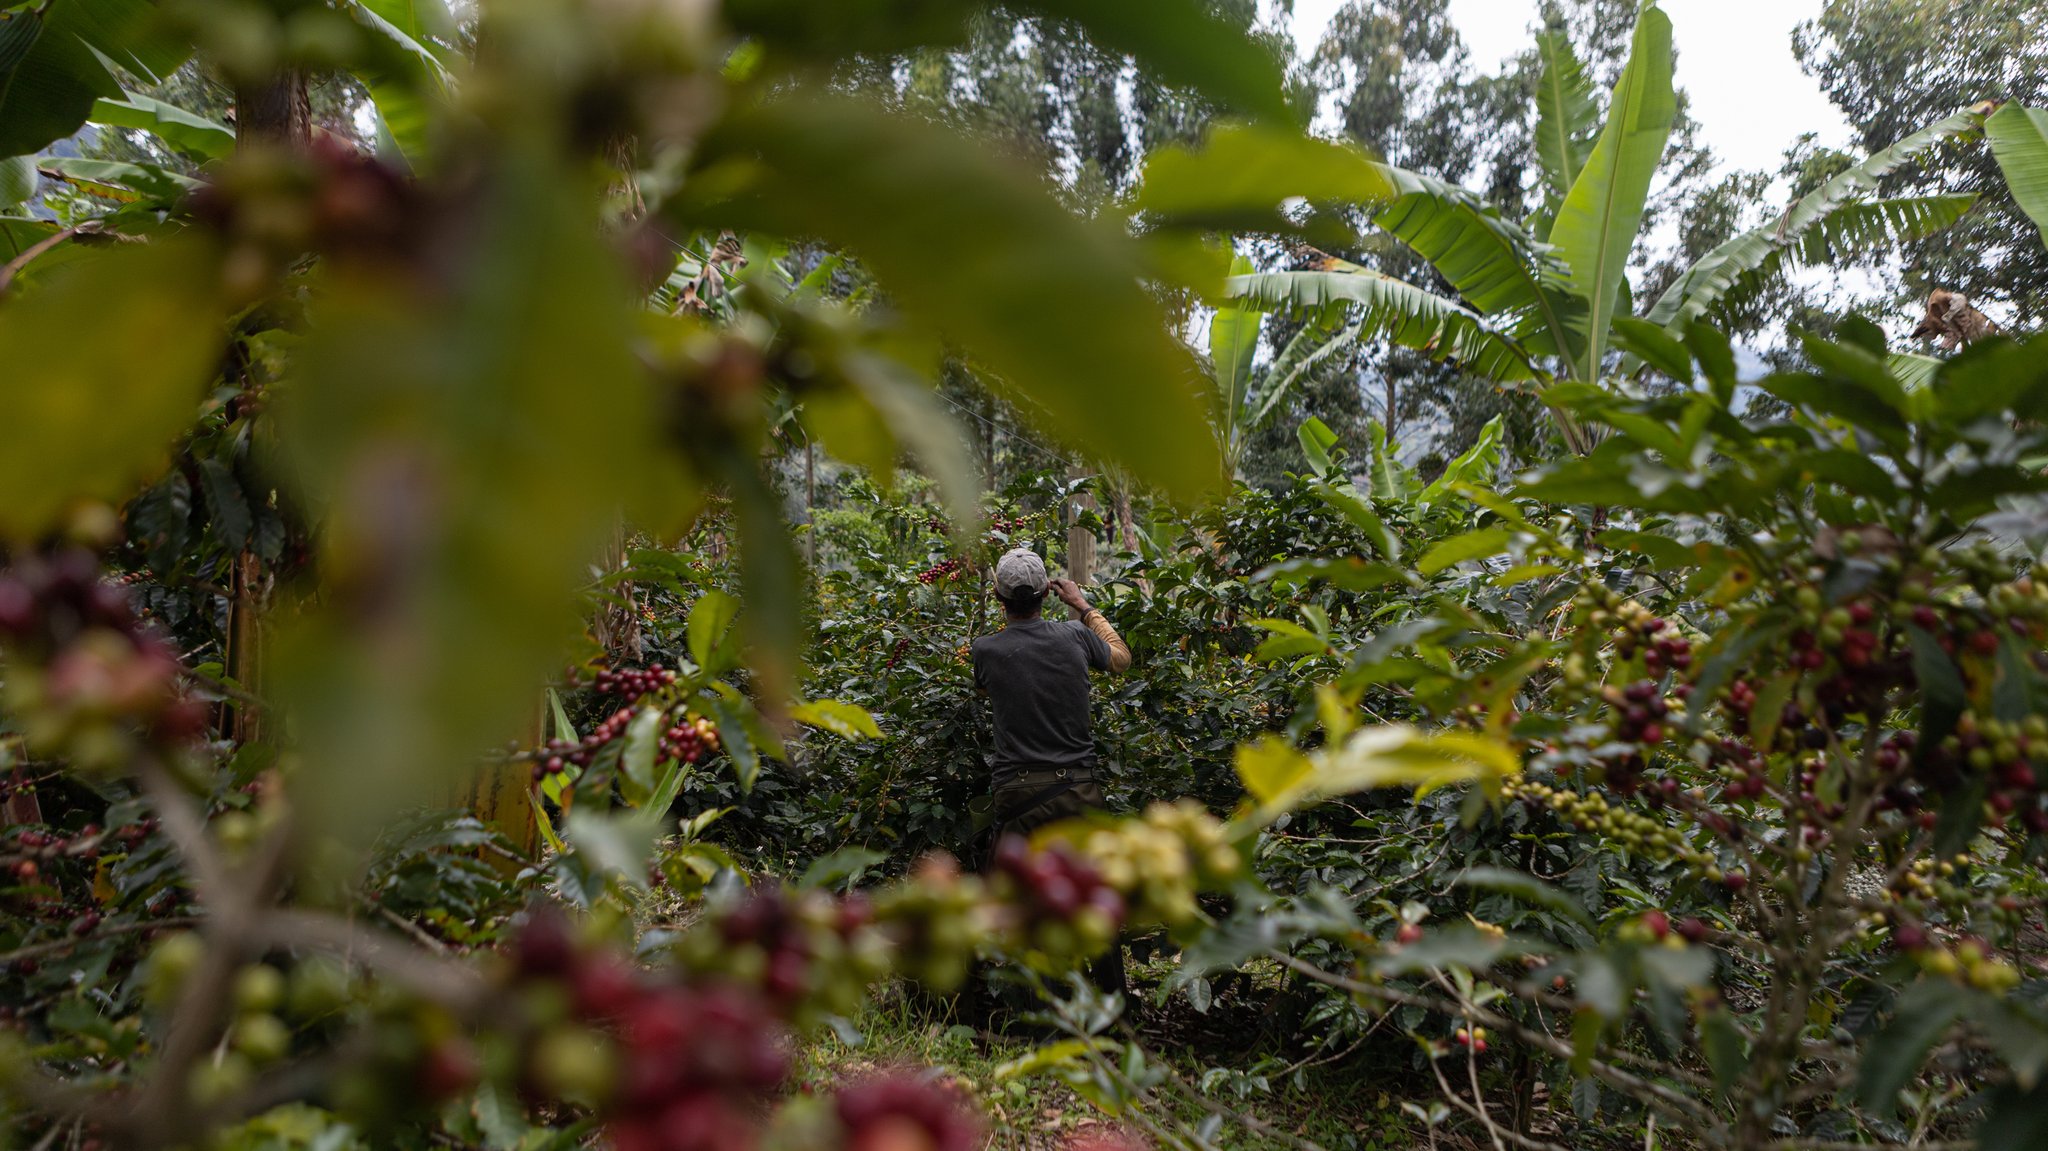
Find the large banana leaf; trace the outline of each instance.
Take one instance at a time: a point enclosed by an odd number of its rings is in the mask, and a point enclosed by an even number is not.
[[[1537,46],[1541,69],[1535,100],[1537,112],[1535,148],[1548,196],[1560,203],[1567,197],[1585,162],[1588,141],[1598,127],[1598,110],[1593,89],[1563,29],[1554,27],[1538,35]]]
[[[229,153],[234,149],[235,133],[231,128],[152,97],[129,93],[117,99],[98,99],[92,108],[91,121],[99,124],[149,131],[172,147],[203,160],[216,159]]]
[[[2032,109],[2008,102],[1985,120],[1985,132],[2015,200],[2033,221],[2048,243],[2048,109]]]
[[[1533,354],[1555,354],[1566,345],[1567,302],[1550,281],[1561,279],[1564,272],[1526,232],[1465,189],[1407,170],[1385,165],[1384,172],[1395,193],[1394,202],[1374,219],[1375,225],[1399,239],[1431,264],[1474,310],[1485,314],[1493,325],[1505,328],[1529,318],[1534,336],[1526,342]]]
[[[1140,478],[1188,500],[1211,494],[1223,477],[1198,363],[1170,332],[1166,316],[1140,283],[1140,251],[1121,230],[1067,212],[1031,176],[960,134],[848,98],[790,98],[733,111],[706,136],[696,159],[702,168],[661,211],[683,234],[697,227],[728,227],[779,236],[820,238],[859,257],[907,315],[958,344],[1011,390],[1041,405],[1049,428],[1075,446],[1130,467]]]
[[[374,34],[372,58],[356,71],[375,105],[384,133],[408,162],[417,162],[427,151],[436,102],[445,97],[449,79],[446,62],[433,37],[447,33],[446,12],[435,13],[436,6],[417,0],[346,0],[344,7],[359,25]]]
[[[0,158],[0,208],[7,208],[24,202],[34,197],[39,187],[39,173],[31,156]]]
[[[1244,432],[1249,433],[1260,429],[1314,367],[1356,343],[1364,331],[1362,325],[1355,323],[1332,335],[1318,325],[1306,325],[1276,357],[1258,389],[1253,408],[1243,421]]]
[[[1617,306],[1627,261],[1636,241],[1652,178],[1662,158],[1676,113],[1671,29],[1668,17],[1654,6],[1646,6],[1638,16],[1629,59],[1608,104],[1607,120],[1590,156],[1559,209],[1550,237],[1570,271],[1571,289],[1587,304],[1586,341],[1578,366],[1581,379],[1596,377]]]
[[[1245,402],[1265,314],[1253,309],[1226,304],[1217,308],[1211,322],[1209,346],[1225,434],[1226,452],[1234,452],[1240,430],[1240,417],[1246,406]],[[1231,270],[1233,276],[1251,273],[1253,265],[1240,255],[1233,260]]]
[[[1515,341],[1489,327],[1484,316],[1416,286],[1363,267],[1332,260],[1330,270],[1263,273],[1232,277],[1226,286],[1229,293],[1270,309],[1320,310],[1334,304],[1352,305],[1360,327],[1440,360],[1453,360],[1475,373],[1502,383],[1539,379],[1540,375],[1526,351]]]
[[[1645,318],[1674,330],[1716,304],[1740,282],[1761,271],[1787,247],[1802,241],[1807,232],[1874,190],[1885,176],[1943,143],[1979,128],[1983,114],[1974,110],[1956,114],[1912,134],[1833,177],[1793,205],[1779,222],[1736,236],[1703,256],[1674,282],[1653,305]],[[1893,223],[1933,223],[1943,210],[1930,205],[1926,209],[1897,216]],[[1909,230],[1900,237],[1912,238]]]
[[[119,98],[122,92],[104,60],[148,80],[160,79],[176,69],[190,55],[191,45],[175,33],[149,0],[60,0],[33,8],[19,8],[0,16],[0,156],[32,154],[78,130],[87,120],[98,97]]]

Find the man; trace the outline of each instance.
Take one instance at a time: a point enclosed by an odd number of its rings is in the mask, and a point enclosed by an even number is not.
[[[1049,580],[1042,559],[1026,548],[1004,553],[995,567],[995,593],[1009,618],[1005,630],[973,641],[971,654],[975,683],[991,700],[995,741],[990,761],[993,789],[993,843],[1008,834],[1028,835],[1040,827],[1104,806],[1090,726],[1089,670],[1123,673],[1131,664],[1131,654],[1117,632],[1071,580]],[[1096,982],[1107,990],[1121,990],[1124,982],[1120,947],[1096,965]],[[1076,616],[1059,624],[1041,617],[1041,607],[1049,592],[1055,594]]]

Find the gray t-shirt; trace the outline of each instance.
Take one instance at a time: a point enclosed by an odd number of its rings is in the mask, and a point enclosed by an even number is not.
[[[1110,647],[1079,621],[1054,622],[1041,619],[1010,622],[1003,631],[973,641],[972,662],[976,685],[988,694],[994,715],[994,753],[991,760],[994,787],[1001,789],[1022,771],[1045,767],[1091,767],[1095,762],[1095,749],[1090,731],[1088,671],[1110,669]]]

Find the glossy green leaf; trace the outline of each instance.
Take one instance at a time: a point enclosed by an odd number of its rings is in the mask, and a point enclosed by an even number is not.
[[[1319,655],[1329,653],[1330,643],[1327,638],[1289,621],[1273,619],[1252,620],[1252,625],[1272,633],[1255,651],[1253,658],[1262,661],[1289,659],[1307,655]]]
[[[1671,379],[1682,384],[1690,384],[1693,378],[1692,359],[1684,343],[1653,322],[1621,316],[1614,321],[1612,333],[1613,342],[1617,348],[1636,357]]]
[[[886,863],[888,858],[880,853],[863,847],[847,847],[814,860],[804,871],[798,881],[799,886],[805,888],[822,888],[856,884],[868,870]]]
[[[612,875],[629,887],[640,888],[646,885],[647,867],[660,826],[635,812],[599,813],[578,805],[568,816],[563,828],[566,841],[598,871]]]
[[[1337,445],[1337,436],[1320,418],[1310,417],[1297,427],[1297,439],[1312,470],[1319,475],[1327,474],[1332,469],[1332,458],[1329,451]]]
[[[1450,497],[1461,484],[1489,488],[1493,486],[1505,459],[1505,427],[1502,416],[1497,415],[1487,421],[1470,447],[1447,464],[1442,472],[1416,496],[1415,503],[1418,508],[1428,507]]]
[[[2044,242],[2048,244],[2048,109],[2028,108],[2016,103],[2007,103],[1985,119],[1984,131],[2014,199],[2034,222]]]
[[[203,160],[225,156],[234,149],[235,135],[231,128],[152,97],[133,93],[125,93],[117,99],[101,98],[94,103],[90,120],[95,123],[150,132],[175,148]]]
[[[691,608],[686,625],[686,640],[691,659],[708,674],[718,675],[732,666],[736,653],[731,640],[731,624],[739,614],[740,602],[727,593],[714,588],[704,592]]]
[[[40,171],[109,198],[130,202],[148,198],[165,205],[173,204],[201,186],[199,180],[155,165],[74,157],[43,157],[37,161]]]
[[[1313,202],[1359,205],[1386,201],[1393,193],[1387,169],[1354,147],[1308,137],[1283,127],[1225,124],[1212,128],[1199,148],[1173,144],[1151,153],[1132,206],[1149,224],[1199,228],[1224,232],[1245,230],[1286,231],[1293,226],[1279,211],[1284,203],[1297,198]]]
[[[619,762],[620,780],[628,802],[635,806],[644,806],[655,784],[655,762],[664,723],[664,713],[656,707],[644,707],[634,714],[627,726]]]
[[[1546,194],[1560,203],[1565,199],[1584,165],[1590,139],[1598,127],[1598,110],[1594,90],[1571,46],[1569,36],[1562,28],[1552,27],[1537,36],[1537,51],[1540,67],[1535,99],[1537,118],[1534,140]]]
[[[1319,482],[1311,486],[1311,491],[1320,499],[1361,530],[1385,559],[1396,562],[1400,559],[1402,548],[1399,537],[1392,532],[1364,496],[1348,483],[1340,484]]]
[[[428,0],[349,0],[342,6],[358,23],[372,33],[373,53],[354,70],[374,102],[383,132],[408,163],[416,163],[427,155],[438,102],[445,97],[449,80],[446,66],[430,37],[452,33],[453,23]]]
[[[71,134],[88,120],[98,97],[119,99],[123,93],[103,58],[149,82],[168,77],[190,54],[190,45],[150,0],[61,0],[32,9],[18,8],[0,15],[0,156],[32,154]]]
[[[875,739],[882,737],[882,732],[873,715],[866,709],[854,704],[829,699],[802,702],[794,705],[788,711],[791,719],[849,739]]]
[[[1261,312],[1233,305],[1224,305],[1216,309],[1209,328],[1209,348],[1217,390],[1217,398],[1225,430],[1226,451],[1234,457],[1236,441],[1242,433],[1241,421],[1265,317]],[[1251,263],[1239,256],[1232,265],[1233,278],[1250,272]]]
[[[1425,575],[1432,575],[1459,563],[1492,557],[1503,553],[1515,534],[1507,527],[1489,527],[1450,537],[1439,542],[1426,551],[1417,562],[1417,570]]]
[[[1569,270],[1572,290],[1587,305],[1587,345],[1581,357],[1580,379],[1594,379],[1602,358],[1630,254],[1634,248],[1650,184],[1663,155],[1677,108],[1672,86],[1673,57],[1669,19],[1659,8],[1646,5],[1639,13],[1627,63],[1608,103],[1607,121],[1585,165],[1562,204],[1549,236]]]
[[[32,199],[38,191],[40,176],[33,157],[25,156],[0,158],[0,207],[11,207]]]
[[[1457,886],[1478,888],[1508,895],[1524,903],[1550,911],[1589,929],[1595,925],[1591,915],[1579,901],[1562,889],[1524,872],[1494,867],[1481,866],[1469,868],[1458,875],[1454,882]]]

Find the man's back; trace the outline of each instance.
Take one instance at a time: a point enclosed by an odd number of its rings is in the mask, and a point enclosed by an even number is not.
[[[1012,620],[1002,632],[976,639],[971,652],[976,685],[988,694],[994,714],[995,746],[991,766],[998,789],[1022,770],[1039,767],[1082,767],[1094,764],[1095,752],[1089,721],[1089,669],[1109,670],[1112,653],[1103,639],[1077,620],[1058,623],[1041,619]]]

